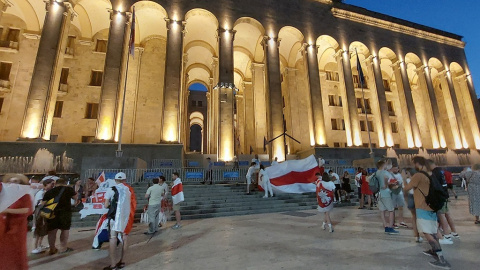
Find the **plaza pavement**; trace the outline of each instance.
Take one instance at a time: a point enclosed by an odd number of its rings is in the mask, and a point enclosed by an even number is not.
[[[136,224],[129,238],[130,247],[125,260],[127,266],[123,269],[163,269],[167,270],[214,269],[355,269],[434,269],[427,263],[433,259],[422,254],[422,250],[427,248],[427,243],[415,244],[412,229],[399,229],[400,235],[384,235],[377,210],[360,210],[355,207],[343,207],[332,210],[335,233],[321,230],[320,226],[323,215],[317,214],[316,210],[242,216],[184,221],[181,229],[173,231],[171,222],[149,241],[150,237],[143,234],[146,229],[145,224]],[[71,231],[70,247],[75,248],[73,252],[61,255],[30,255],[30,266],[32,270],[89,269],[101,269],[109,264],[107,243],[100,251],[91,250],[91,245],[94,232],[94,228],[78,228]],[[454,269],[480,269],[480,225],[474,225],[473,218],[468,212],[467,196],[462,196],[457,200],[453,200],[450,207],[461,238],[452,245],[444,245],[444,253]],[[410,214],[405,211],[407,223],[411,224]],[[29,246],[31,242],[31,233],[29,233]]]

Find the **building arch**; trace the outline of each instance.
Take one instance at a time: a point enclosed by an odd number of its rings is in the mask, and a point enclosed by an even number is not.
[[[27,0],[9,0],[13,3],[4,12],[4,16],[8,14],[14,16],[18,18],[25,23],[25,27],[21,28],[35,33],[40,33],[43,26],[45,16],[46,12],[45,8],[45,4],[43,1]],[[3,22],[5,19],[2,19]]]

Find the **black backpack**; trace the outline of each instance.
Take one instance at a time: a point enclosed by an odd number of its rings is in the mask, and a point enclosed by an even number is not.
[[[109,208],[107,214],[107,218],[115,220],[119,196],[119,193],[116,187],[112,187],[113,192],[114,190],[114,195],[111,200],[109,206]]]
[[[427,196],[419,189],[418,190],[422,193],[425,198],[426,203],[434,212],[438,211],[442,209],[448,198],[448,191],[446,191],[438,179],[433,175],[429,175],[425,172],[420,172],[422,173],[428,177],[430,181],[429,188],[429,192]]]

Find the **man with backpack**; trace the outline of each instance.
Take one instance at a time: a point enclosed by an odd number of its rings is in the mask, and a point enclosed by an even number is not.
[[[373,193],[379,192],[378,205],[383,223],[385,229],[385,233],[391,235],[398,234],[400,233],[393,228],[394,218],[394,206],[391,193],[392,193],[388,186],[388,181],[391,179],[390,174],[384,169],[391,169],[391,162],[390,167],[386,167],[386,162],[382,160],[377,162],[377,170],[370,178],[369,182],[369,186]],[[388,218],[385,216],[388,215]]]
[[[450,265],[444,258],[441,246],[437,235],[438,225],[436,212],[437,208],[442,206],[442,200],[441,196],[437,196],[438,187],[438,183],[429,176],[426,159],[424,157],[417,156],[412,159],[415,167],[418,172],[413,175],[410,182],[404,186],[404,193],[414,188],[414,198],[417,221],[417,226],[419,233],[423,233],[431,247],[431,249],[423,252],[425,255],[434,257],[437,260],[430,262],[430,265],[439,268],[446,269],[450,269]]]
[[[109,209],[107,214],[108,222],[108,229],[110,237],[109,240],[109,253],[111,264],[103,269],[105,270],[120,269],[124,267],[123,259],[125,250],[124,233],[130,218],[131,196],[130,189],[122,182],[126,180],[126,173],[120,172],[115,175],[115,179],[116,185],[110,188],[105,195],[105,208]],[[120,256],[117,255],[117,247],[120,247]],[[119,260],[117,260],[118,256]]]

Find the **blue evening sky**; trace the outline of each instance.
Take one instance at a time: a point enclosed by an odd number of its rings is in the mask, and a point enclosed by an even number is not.
[[[365,8],[369,10],[381,13],[413,22],[442,30],[463,36],[463,41],[467,42],[465,48],[468,62],[474,83],[480,86],[480,37],[478,27],[480,24],[480,0],[458,0],[454,1],[450,0],[344,0],[345,3]],[[476,87],[477,96],[480,96],[480,88]]]

